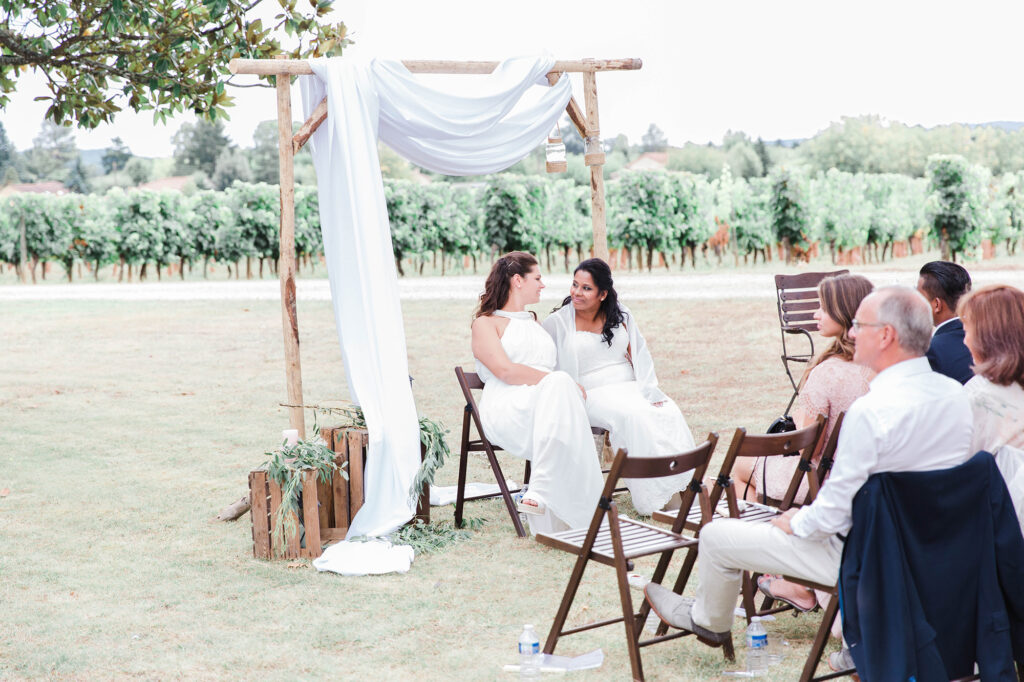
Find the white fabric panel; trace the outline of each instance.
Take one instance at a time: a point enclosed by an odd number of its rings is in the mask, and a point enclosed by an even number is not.
[[[420,83],[400,62],[381,60],[366,62],[346,58],[310,60],[315,75],[300,77],[304,108],[307,118],[326,94],[329,116],[308,141],[318,179],[320,218],[334,311],[350,393],[364,411],[370,436],[365,482],[366,501],[350,527],[349,536],[380,536],[391,532],[413,517],[416,502],[407,495],[420,463],[418,422],[408,377],[407,354],[388,219],[377,150],[377,136],[413,162],[437,172],[462,175],[495,172],[510,166],[542,143],[572,95],[567,77],[551,88],[543,78],[553,64],[552,58],[525,58],[506,61],[489,77],[480,78],[474,96],[449,95]],[[348,574],[361,574],[360,555],[340,543],[327,549],[319,565]],[[513,110],[526,90],[542,81],[546,90],[536,103]]]

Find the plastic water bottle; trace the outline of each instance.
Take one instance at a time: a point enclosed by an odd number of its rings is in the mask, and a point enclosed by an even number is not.
[[[755,674],[766,673],[768,664],[767,658],[768,648],[767,632],[761,622],[760,617],[754,616],[746,631],[747,653],[747,672]]]
[[[539,639],[532,624],[526,624],[519,639],[518,646],[520,657],[520,679],[534,679],[538,678],[540,674],[539,663],[540,654]]]

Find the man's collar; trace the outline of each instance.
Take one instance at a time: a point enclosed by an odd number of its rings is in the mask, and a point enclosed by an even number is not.
[[[908,377],[913,375],[932,371],[929,362],[925,356],[920,356],[904,360],[892,365],[878,373],[874,379],[870,382],[870,389],[873,390],[891,383],[897,383]]]
[[[955,316],[936,325],[932,333],[932,337],[944,326],[952,322],[960,320],[959,316]]]

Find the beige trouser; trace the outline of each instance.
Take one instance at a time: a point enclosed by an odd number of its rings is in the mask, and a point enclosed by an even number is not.
[[[835,535],[827,540],[810,540],[791,535],[768,523],[747,523],[733,519],[718,519],[704,528],[699,538],[698,567],[699,584],[692,616],[695,623],[714,632],[731,631],[743,570],[769,574],[783,574],[827,585],[834,585],[838,578],[843,543]]]

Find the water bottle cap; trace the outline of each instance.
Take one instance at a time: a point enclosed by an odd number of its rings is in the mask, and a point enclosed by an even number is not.
[[[524,629],[532,629],[535,627],[531,624],[525,624],[524,627]]]

